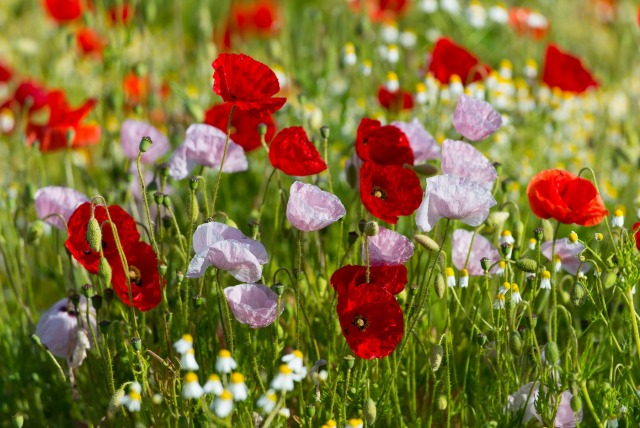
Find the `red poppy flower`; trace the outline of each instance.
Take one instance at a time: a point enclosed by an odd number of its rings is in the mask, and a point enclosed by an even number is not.
[[[65,95],[62,91],[52,91],[47,96],[47,102],[50,112],[48,123],[44,125],[39,125],[29,122],[26,131],[29,145],[39,141],[39,149],[44,152],[68,148],[68,138],[72,137],[70,145],[72,149],[97,144],[100,138],[101,132],[99,125],[88,125],[80,123],[92,110],[96,102],[95,100],[86,101],[79,109],[72,109],[67,103]]]
[[[60,23],[71,21],[81,17],[83,12],[83,0],[44,0],[44,6],[50,16],[55,20]]]
[[[361,10],[361,6],[364,5],[366,12],[371,20],[375,22],[378,22],[386,20],[396,20],[405,13],[409,4],[407,0],[367,0],[363,2],[362,0],[350,0],[349,5],[354,12],[358,12]]]
[[[21,82],[15,91],[13,97],[4,102],[0,107],[0,109],[7,107],[11,107],[23,109],[28,106],[30,112],[43,108],[47,102],[48,91],[39,84],[33,81],[26,80],[26,81]]]
[[[132,71],[123,77],[123,90],[128,104],[133,105],[138,105],[143,103],[148,98],[150,84],[148,76],[140,76]]]
[[[384,85],[379,88],[377,96],[380,105],[388,111],[397,112],[404,110],[411,110],[414,106],[413,96],[408,92],[401,89],[391,93]]]
[[[232,115],[231,122],[232,127],[230,136],[233,141],[243,147],[244,151],[250,151],[260,147],[260,134],[257,127],[261,124],[265,124],[268,128],[264,139],[269,142],[273,137],[275,133],[275,124],[273,120],[272,115],[268,113],[258,116],[250,114],[243,110],[236,109]],[[232,105],[229,103],[223,103],[211,107],[205,114],[204,123],[211,125],[227,133],[228,120]]]
[[[269,159],[274,167],[281,170],[285,173],[292,176],[307,176],[319,173],[327,169],[327,164],[324,162],[319,153],[301,126],[294,126],[282,130],[278,133],[270,144],[269,149]]]
[[[273,96],[279,92],[280,88],[278,80],[274,72],[266,65],[244,54],[220,54],[212,64],[214,71],[213,77],[214,81],[213,90],[218,95],[226,102],[230,103],[239,109],[258,114],[266,112],[273,113],[281,108],[286,103],[286,98]]]
[[[104,42],[97,32],[87,27],[79,29],[76,33],[76,39],[78,47],[84,55],[88,55],[101,56],[104,46]]]
[[[608,213],[601,198],[593,184],[589,181],[564,170],[553,169],[543,171],[535,175],[531,180],[527,188],[527,194],[532,211],[539,217],[544,219],[553,218],[564,224],[577,224],[583,226],[592,226],[600,223]]]
[[[366,209],[376,217],[391,224],[396,224],[399,216],[411,215],[421,204],[423,193],[418,176],[411,170],[395,165],[380,166],[372,162],[364,162],[360,172],[360,193],[362,202]]]
[[[91,273],[97,274],[100,257],[99,253],[92,250],[86,240],[87,227],[91,216],[91,204],[87,202],[79,206],[70,217],[68,223],[68,238],[64,244],[75,259]],[[117,230],[119,239],[123,247],[139,241],[140,237],[135,220],[119,206],[113,204],[107,208]],[[107,222],[102,228],[102,250],[107,259],[118,253],[111,227]],[[94,212],[95,218],[101,226],[108,218],[105,207],[97,204]]]
[[[546,17],[540,13],[532,10],[526,7],[513,7],[509,9],[509,25],[514,28],[517,33],[522,36],[529,36],[535,40],[540,40],[546,35],[549,29],[549,23]]]
[[[407,274],[407,268],[403,265],[388,265],[384,266],[370,266],[370,281],[368,285],[376,285],[388,292],[395,295],[403,291],[408,281]],[[335,290],[339,295],[347,293],[349,288],[361,286],[366,284],[366,266],[362,266],[346,265],[334,272],[330,281]]]
[[[131,283],[132,301],[134,307],[141,311],[147,311],[153,309],[160,303],[162,295],[162,287],[158,270],[158,263],[157,256],[150,245],[144,242],[136,242],[123,247],[128,267],[128,273],[124,272],[123,266],[118,253],[110,254],[108,261],[112,269],[112,287],[124,304],[130,306],[129,292],[127,282],[128,279]]]
[[[357,131],[356,140],[356,151],[359,157],[365,161],[371,161],[381,165],[397,165],[401,166],[405,164],[413,165],[414,161],[414,154],[408,139],[405,133],[397,127],[389,125],[381,126],[379,121],[374,120],[367,118],[363,118],[360,123]]]
[[[557,87],[564,91],[576,93],[582,93],[591,87],[598,87],[599,83],[594,78],[590,72],[584,66],[579,58],[563,51],[553,44],[549,44],[547,47],[542,78],[544,83],[551,87]]]
[[[231,12],[233,19],[233,29],[240,34],[249,34],[254,33],[258,35],[268,35],[277,31],[279,17],[278,16],[278,11],[274,4],[268,1],[261,1],[256,3],[250,4],[233,5]]]
[[[453,75],[457,75],[461,78],[463,83],[469,83],[475,81],[482,80],[488,75],[491,70],[489,66],[481,64],[475,56],[465,49],[447,38],[442,37],[438,39],[432,51],[428,71],[432,73],[434,77],[444,84],[448,84]]]
[[[1,61],[0,62],[0,83],[5,83],[11,80],[13,73],[10,67],[5,63]]]
[[[350,288],[338,296],[337,312],[343,334],[352,351],[359,357],[365,359],[382,358],[393,352],[403,336],[404,330],[404,323],[402,311],[394,296],[381,287],[369,284],[365,284]]]
[[[640,222],[636,222],[632,227],[632,230],[634,234],[634,237],[637,249],[640,250]]]
[[[107,10],[107,15],[110,23],[117,25],[124,25],[128,24],[131,20],[133,16],[133,9],[131,5],[127,4],[124,4],[120,6],[113,6]]]

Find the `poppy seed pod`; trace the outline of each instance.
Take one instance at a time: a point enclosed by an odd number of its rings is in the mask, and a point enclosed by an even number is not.
[[[146,136],[145,136],[140,140],[139,149],[140,153],[144,153],[150,149],[153,143],[150,137]]]
[[[100,225],[95,217],[92,216],[87,225],[86,240],[90,247],[94,252],[99,252],[102,244],[102,233]]]
[[[330,136],[330,128],[327,126],[323,126],[320,128],[320,132],[323,139],[328,139]]]
[[[429,236],[421,234],[417,234],[414,236],[414,240],[420,245],[424,248],[432,252],[436,252],[440,251],[440,246],[432,239]]]
[[[538,267],[537,263],[534,259],[523,258],[516,261],[516,267],[524,272],[530,273],[534,273],[537,271],[537,267]]]
[[[480,261],[481,266],[484,272],[487,273],[491,265],[491,263],[490,259],[486,257],[482,257]]]
[[[443,347],[439,344],[437,344],[433,349],[430,356],[430,365],[433,372],[437,372],[440,367],[443,360],[444,355],[444,351]]]
[[[130,343],[133,349],[137,352],[141,351],[142,347],[142,341],[141,339],[137,337],[133,337],[130,341]]]
[[[535,238],[538,243],[543,241],[544,235],[544,229],[539,227],[538,227],[534,229],[533,233]]]
[[[365,224],[364,231],[365,234],[370,237],[376,236],[379,232],[380,229],[378,223],[374,221],[370,221]]]
[[[263,137],[266,135],[268,127],[267,126],[265,123],[259,123],[257,127],[259,135],[262,137]]]

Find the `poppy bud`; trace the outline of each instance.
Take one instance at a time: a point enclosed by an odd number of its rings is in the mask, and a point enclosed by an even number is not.
[[[145,153],[151,147],[152,143],[151,137],[145,136],[141,139],[139,146],[139,150],[141,153]]]
[[[104,297],[107,302],[108,303],[112,301],[114,296],[114,290],[111,288],[106,288],[103,293]]]
[[[328,139],[330,135],[330,128],[327,126],[323,126],[320,128],[320,132],[323,139]]]
[[[582,406],[582,402],[580,396],[578,395],[573,395],[570,401],[570,405],[571,409],[575,412],[579,412]]]
[[[439,273],[434,284],[435,291],[438,298],[442,299],[444,297],[446,286],[445,280],[441,273]]]
[[[94,294],[94,288],[92,284],[87,284],[89,283],[82,285],[81,290],[82,294],[87,298],[91,298]]]
[[[490,269],[491,263],[490,259],[486,258],[488,257],[483,257],[482,259],[481,257],[480,263],[482,268],[485,273]]]
[[[105,257],[101,257],[98,268],[98,274],[99,278],[103,281],[103,283],[107,285],[111,283],[112,275],[112,270],[110,265]]]
[[[99,326],[101,332],[103,335],[107,335],[111,324],[111,322],[107,320],[103,320],[98,323],[98,327]]]
[[[586,296],[586,292],[584,286],[581,282],[578,281],[573,284],[570,294],[571,303],[575,306],[581,306],[584,302]]]
[[[315,415],[316,409],[314,405],[312,404],[308,404],[306,408],[306,411],[307,417],[311,418]]]
[[[27,243],[37,243],[40,238],[44,232],[44,224],[41,220],[37,220],[31,223],[30,222],[27,232],[26,239]]]
[[[100,251],[102,240],[102,234],[100,226],[96,218],[92,216],[88,223],[87,230],[85,238],[91,249],[96,252]]]
[[[284,290],[284,285],[281,283],[275,283],[270,287],[274,292],[280,296],[283,294]]]
[[[430,365],[433,372],[437,372],[440,367],[444,356],[444,351],[443,347],[439,344],[437,344],[432,351],[430,357]]]
[[[191,176],[189,179],[189,186],[190,190],[195,191],[198,189],[199,184],[199,180],[197,176]]]
[[[137,352],[141,351],[142,347],[142,343],[141,339],[137,337],[133,337],[130,341],[130,343],[133,349]]]
[[[416,234],[413,239],[420,245],[424,248],[432,252],[439,252],[440,248],[438,244],[432,239],[429,236],[420,234]]]
[[[444,395],[439,395],[437,398],[437,408],[440,410],[446,410],[448,402],[447,401],[447,397]]]
[[[488,216],[485,222],[489,227],[496,228],[501,228],[509,217],[509,213],[504,211],[497,211],[495,212],[491,212]]]
[[[191,208],[190,212],[191,216],[191,219],[194,223],[198,221],[197,220],[199,215],[199,206],[198,201],[196,197],[193,197],[192,200]]]
[[[122,398],[124,398],[125,394],[124,390],[121,388],[117,390],[116,390],[112,397],[111,398],[108,406],[109,410],[109,413],[114,414],[117,412],[119,407],[121,403]]]
[[[538,266],[536,261],[532,259],[526,258],[521,259],[517,260],[516,265],[517,268],[524,272],[530,273],[534,273],[538,270],[537,269]]]
[[[12,423],[14,428],[22,428],[23,426],[24,421],[24,417],[21,413],[17,413],[13,415],[12,419]]]
[[[479,346],[483,346],[487,343],[488,339],[486,335],[482,333],[478,333],[476,336],[476,342]]]
[[[539,227],[537,228],[535,228],[533,232],[534,234],[534,236],[537,242],[541,242],[544,236],[544,229],[543,229]]]
[[[422,164],[414,166],[409,166],[416,174],[428,177],[432,176],[438,173],[438,169],[434,166],[429,164]]]
[[[371,398],[368,398],[365,403],[363,411],[365,420],[366,420],[368,425],[371,426],[375,423],[377,415],[377,411],[376,404]]]
[[[101,309],[102,305],[103,297],[100,295],[95,295],[91,297],[91,299],[92,307],[97,311]]]
[[[260,136],[263,137],[266,135],[268,129],[266,124],[262,123],[260,123],[257,128]]]
[[[515,231],[516,239],[517,242],[521,242],[521,239],[524,234],[524,225],[522,221],[518,220],[516,223]]]
[[[547,239],[548,240],[552,239],[554,232],[553,224],[549,221],[549,220],[546,219],[542,220],[544,235]],[[538,241],[541,242],[540,238]]]
[[[163,204],[164,196],[165,196],[163,193],[159,192],[155,192],[154,195],[154,199],[155,203],[159,206]]]
[[[373,221],[368,221],[370,222],[367,222],[364,229],[364,233],[368,236],[371,237],[376,236],[379,232],[379,226],[377,222]]]
[[[349,355],[344,357],[344,361],[345,367],[349,370],[353,368],[355,363],[355,358],[352,356]]]
[[[560,359],[560,353],[557,344],[554,342],[548,342],[545,347],[545,358],[548,365],[555,366]]]
[[[510,340],[509,344],[511,352],[515,355],[518,356],[522,353],[523,345],[523,343],[520,334],[516,331],[512,331],[510,335]]]

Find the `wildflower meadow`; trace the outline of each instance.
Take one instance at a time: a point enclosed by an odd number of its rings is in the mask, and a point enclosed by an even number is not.
[[[640,427],[640,172],[640,8],[633,0],[89,0],[1,0],[0,5],[0,315],[0,427],[308,427],[312,428],[529,427]]]

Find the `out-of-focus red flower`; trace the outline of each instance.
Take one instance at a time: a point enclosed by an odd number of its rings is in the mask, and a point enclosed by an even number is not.
[[[408,281],[407,276],[407,268],[403,265],[390,265],[385,266],[370,266],[370,284],[377,285],[386,291],[394,295],[398,294],[403,291]],[[366,283],[366,266],[362,266],[346,265],[334,272],[330,281],[336,292],[340,295],[345,294],[349,288],[361,286]]]
[[[123,247],[128,267],[128,273],[124,269],[119,254],[110,254],[108,261],[112,269],[112,287],[124,304],[130,306],[132,301],[134,307],[141,311],[147,311],[153,309],[160,303],[162,295],[162,286],[158,270],[157,256],[150,245],[144,242],[136,242]],[[131,284],[131,300],[129,299],[128,280]]]
[[[74,258],[91,273],[97,274],[101,254],[92,250],[86,239],[88,224],[91,217],[91,204],[87,202],[78,207],[70,217],[68,223],[68,236],[65,245]],[[121,245],[126,247],[139,241],[140,237],[135,220],[118,205],[110,205],[107,210],[116,228]],[[103,253],[108,260],[115,255],[117,257],[118,253],[111,227],[109,223],[105,223],[102,229],[102,247]],[[108,219],[106,209],[101,205],[95,205],[94,215],[100,226]]]
[[[448,84],[453,75],[457,75],[461,78],[463,83],[467,83],[482,80],[488,75],[491,70],[489,66],[481,64],[477,58],[467,50],[445,37],[441,37],[437,41],[433,49],[428,69],[441,83]]]
[[[375,284],[361,284],[357,286],[347,288],[338,298],[337,310],[342,332],[349,346],[358,357],[365,359],[382,358],[393,352],[403,336],[404,330],[404,323],[402,311],[394,296],[388,292],[382,287]]]
[[[591,0],[591,4],[594,10],[596,17],[600,22],[607,23],[611,23],[615,21],[616,15],[616,0]]]
[[[279,92],[280,88],[278,80],[274,72],[266,65],[244,54],[220,54],[212,64],[214,71],[213,77],[214,81],[213,90],[218,95],[226,102],[230,103],[239,109],[248,111],[254,114],[273,113],[281,108],[286,103],[286,98],[273,96]]]
[[[380,165],[397,165],[401,166],[405,164],[413,165],[414,161],[414,154],[406,134],[398,128],[390,125],[382,126],[379,121],[363,117],[358,128],[356,139],[356,151],[361,160],[374,162]]]
[[[360,12],[362,4],[364,5],[365,11],[371,20],[375,22],[379,22],[387,20],[398,20],[406,11],[409,4],[408,0],[365,0],[364,2],[361,0],[349,0],[349,7],[355,12]]]
[[[640,250],[640,222],[636,222],[632,227],[632,230],[634,234],[634,237],[637,249]]]
[[[509,11],[509,23],[520,36],[528,36],[535,40],[541,40],[548,32],[549,28],[549,24],[548,20],[545,16],[538,12],[525,7],[512,7]]]
[[[79,29],[76,33],[76,39],[78,47],[84,55],[101,57],[103,50],[105,44],[103,40],[97,32],[90,28],[84,27]]]
[[[550,87],[557,87],[562,90],[579,94],[584,92],[591,87],[598,87],[599,83],[594,78],[590,71],[586,69],[579,58],[563,51],[553,44],[549,44],[547,47],[542,78],[543,82]]]
[[[411,170],[395,165],[380,166],[372,162],[364,162],[360,172],[360,194],[364,207],[376,217],[391,224],[396,224],[399,216],[411,215],[420,205],[422,201],[422,190],[418,176]]]
[[[133,71],[124,76],[123,83],[123,90],[128,104],[133,105],[137,105],[143,103],[147,98],[149,94],[150,84],[148,76],[140,76]]]
[[[411,110],[414,106],[414,100],[412,94],[402,89],[394,92],[389,91],[384,85],[379,88],[377,95],[379,103],[382,107],[389,111],[396,112],[403,110]]]
[[[125,25],[129,23],[133,17],[134,13],[133,7],[128,4],[123,4],[119,6],[115,5],[108,9],[107,14],[110,23],[114,25]]]
[[[89,100],[77,109],[72,109],[68,104],[63,91],[50,91],[47,97],[47,105],[50,111],[48,123],[44,125],[40,125],[29,122],[26,131],[28,144],[33,144],[37,141],[41,151],[51,151],[68,148],[78,148],[98,144],[101,133],[99,125],[89,125],[80,123],[92,110],[96,102],[95,100]]]
[[[275,5],[269,1],[261,1],[250,4],[234,4],[231,9],[232,25],[232,32],[237,32],[241,34],[250,34],[252,33],[263,36],[269,35],[275,33],[278,29],[279,12]]]
[[[301,125],[282,129],[275,137],[269,146],[269,159],[274,167],[281,170],[285,173],[292,176],[307,176],[319,173],[327,169],[327,165],[321,157],[318,151],[308,137]]]
[[[557,169],[543,170],[534,176],[529,183],[527,189],[527,194],[532,211],[539,217],[544,219],[553,218],[564,224],[577,224],[583,226],[591,226],[599,224],[608,213],[601,197],[592,183],[569,172]]]
[[[28,80],[21,82],[15,91],[13,97],[7,100],[0,106],[0,110],[4,108],[12,108],[16,110],[22,110],[26,108],[31,112],[41,109],[47,104],[47,100],[48,90],[34,81]]]
[[[0,62],[0,83],[5,83],[11,80],[13,73],[10,67],[5,63],[1,61]]]
[[[60,23],[63,23],[75,20],[81,17],[84,9],[83,4],[83,0],[44,0],[44,6],[48,14],[56,21]]]
[[[252,151],[260,146],[260,134],[258,130],[258,125],[263,124],[267,125],[267,131],[265,135],[265,141],[269,141],[273,138],[276,128],[271,114],[267,113],[260,116],[253,115],[243,110],[235,109],[230,122],[232,127],[230,137],[233,141],[243,147],[244,151]],[[228,120],[232,105],[228,103],[223,103],[212,106],[205,113],[204,122],[221,130],[227,133]]]

